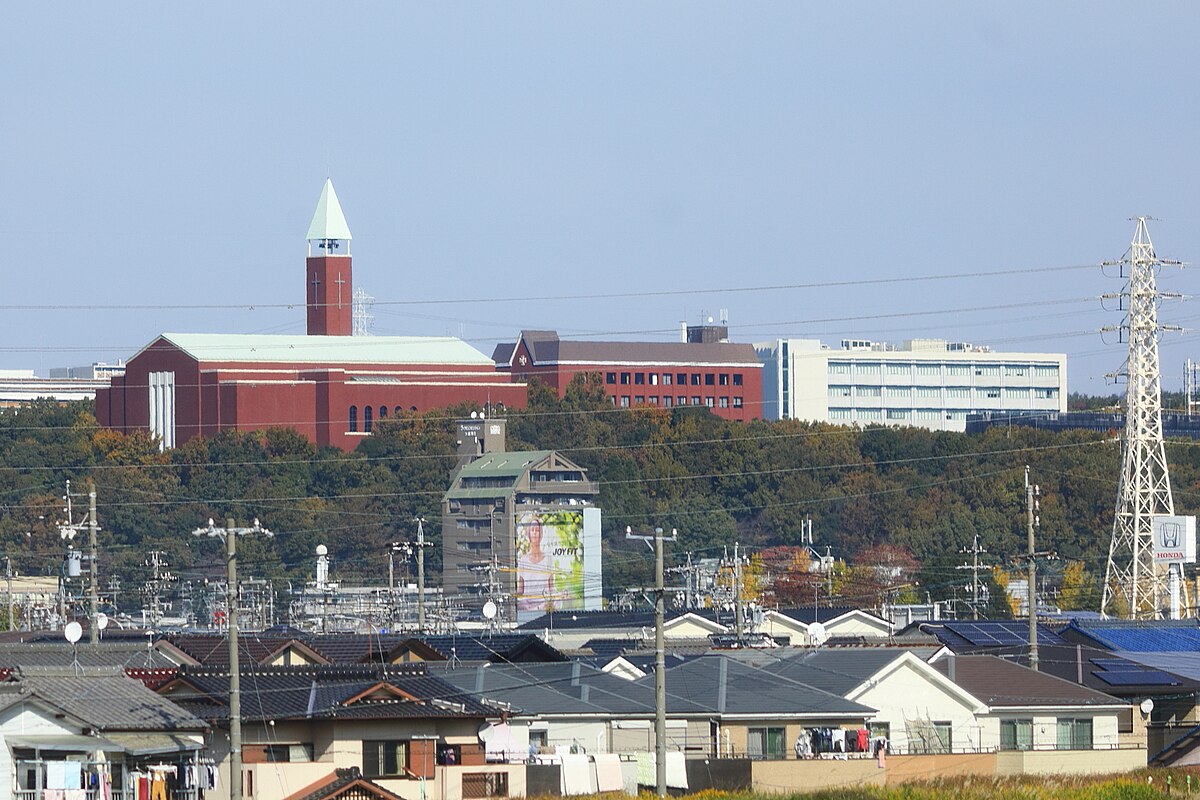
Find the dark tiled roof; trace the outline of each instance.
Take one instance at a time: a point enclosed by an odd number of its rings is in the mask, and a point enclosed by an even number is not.
[[[386,657],[395,647],[412,637],[404,634],[330,634],[311,636],[305,640],[306,644],[333,664],[378,663],[384,661]]]
[[[174,663],[157,651],[147,648],[145,642],[130,642],[122,640],[101,642],[97,648],[81,646],[76,648],[61,639],[56,643],[45,642],[5,643],[0,644],[0,665],[10,667],[53,666],[70,666],[75,663],[87,667],[121,667],[138,669],[174,667]]]
[[[589,640],[584,644],[583,649],[588,650],[597,656],[612,659],[625,653],[642,649],[646,643],[642,638],[595,638]]]
[[[471,635],[458,634],[420,637],[421,641],[443,655],[448,660],[453,657],[460,661],[474,662],[479,661],[502,662],[527,660],[532,661],[568,661],[567,657],[555,648],[541,640],[535,635],[526,632]]]
[[[423,664],[396,665],[260,667],[243,670],[240,683],[243,718],[251,719],[301,719],[323,717],[370,719],[438,717],[478,717],[488,715],[489,709],[439,678],[428,674]],[[177,680],[161,690],[172,700],[211,720],[227,718],[229,680],[228,671],[217,667],[181,667]],[[388,698],[345,704],[380,684],[386,684],[415,699]]]
[[[958,655],[940,658],[933,666],[949,677],[952,663],[954,674],[952,681],[989,706],[1029,707],[1063,705],[1093,706],[1098,705],[1120,705],[1121,701],[1111,696],[1046,673],[1033,670],[992,655]]]
[[[586,664],[573,662],[560,664],[521,664],[478,666],[473,668],[447,669],[438,668],[439,674],[464,692],[505,704],[528,714],[621,714],[648,717],[654,714],[654,688],[631,682]],[[689,711],[702,714],[704,709],[692,706]]]
[[[839,649],[823,649],[805,650],[765,650],[741,651],[735,656],[746,660],[765,672],[783,677],[843,697],[896,659],[903,657],[905,651],[885,648]]]
[[[164,637],[168,642],[201,664],[210,665],[229,665],[229,644],[225,634],[171,634]],[[259,663],[288,642],[290,638],[273,638],[252,634],[244,634],[238,638],[239,662],[244,663]]]
[[[555,362],[566,364],[583,362],[638,363],[644,362],[673,364],[704,363],[735,364],[753,368],[762,368],[752,344],[721,342],[707,343],[673,342],[573,341],[560,339],[555,331],[522,331],[521,337],[528,346],[534,365]],[[501,343],[493,351],[493,360],[499,364],[508,364],[517,343]]]
[[[532,634],[526,633],[468,634],[417,636],[409,634],[346,634],[312,635],[306,638],[271,639],[260,634],[245,634],[238,640],[242,665],[259,664],[289,644],[298,644],[310,649],[333,664],[378,664],[403,645],[417,641],[446,660],[456,657],[459,661],[566,660],[564,655]],[[228,667],[228,639],[223,635],[204,635],[168,636],[167,640],[205,666]]]
[[[726,654],[713,654],[689,660],[667,671],[667,709],[676,712],[698,705],[712,712],[734,716],[746,714],[772,714],[782,716],[870,717],[876,710],[823,690],[763,671]],[[653,687],[654,675],[648,675],[634,683]]]
[[[519,626],[519,630],[557,630],[599,628],[622,628],[653,627],[655,623],[655,612],[651,611],[558,611],[546,613]]]
[[[79,718],[101,731],[150,731],[201,730],[207,727],[202,720],[147,688],[142,682],[129,677],[118,669],[77,669],[72,668],[22,668],[17,675],[22,690],[41,698]]]

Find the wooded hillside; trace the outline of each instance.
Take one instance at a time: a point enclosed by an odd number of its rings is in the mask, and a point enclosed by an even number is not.
[[[548,390],[533,386],[528,410],[509,412],[509,448],[563,449],[601,483],[608,588],[644,583],[649,577],[649,559],[624,540],[624,527],[679,529],[672,557],[716,555],[736,540],[753,549],[800,543],[801,521],[811,516],[817,548],[852,561],[857,553],[882,541],[908,549],[924,567],[922,589],[936,599],[964,581],[953,569],[977,533],[992,562],[1003,564],[1025,547],[1023,468],[1027,463],[1042,491],[1040,544],[1093,573],[1103,573],[1115,499],[1119,448],[1116,435],[996,428],[981,436],[878,427],[859,429],[790,421],[727,424],[702,409],[614,409],[598,387],[577,382],[561,402]],[[125,436],[97,428],[86,403],[63,407],[48,403],[0,413],[0,538],[21,573],[55,573],[64,547],[59,535],[65,479],[79,492],[93,479],[100,498],[103,550],[102,571],[136,585],[144,581],[146,551],[164,550],[175,572],[185,579],[220,573],[214,549],[189,535],[210,518],[259,519],[278,534],[273,540],[246,538],[242,548],[245,567],[271,578],[301,580],[311,572],[314,547],[327,544],[339,579],[348,583],[384,580],[387,542],[412,537],[414,515],[426,516],[428,532],[437,538],[440,502],[454,459],[453,420],[470,408],[383,421],[354,453],[317,449],[289,429],[195,440],[163,455],[146,435]],[[1195,514],[1200,483],[1200,453],[1191,441],[1168,446],[1178,512]]]

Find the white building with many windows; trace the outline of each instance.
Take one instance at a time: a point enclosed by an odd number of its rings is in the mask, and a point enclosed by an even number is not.
[[[937,339],[910,339],[901,347],[865,340],[843,340],[837,350],[814,339],[782,339],[754,345],[763,364],[763,417],[769,419],[796,419],[858,425],[883,424],[921,427],[933,430],[964,431],[967,413],[984,410],[1066,411],[1067,377],[1065,353],[992,353],[989,348]]]

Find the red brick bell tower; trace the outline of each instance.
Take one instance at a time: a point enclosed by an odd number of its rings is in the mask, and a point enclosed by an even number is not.
[[[330,179],[326,179],[307,236],[306,283],[307,335],[351,336],[353,330],[352,301],[352,259],[350,251],[351,234]]]

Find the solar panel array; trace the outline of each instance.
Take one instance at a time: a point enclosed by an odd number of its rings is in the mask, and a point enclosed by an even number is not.
[[[1180,685],[1180,681],[1168,672],[1148,667],[1121,658],[1093,658],[1090,663],[1102,668],[1091,673],[1110,686],[1169,686]]]
[[[945,623],[945,628],[961,637],[973,646],[992,647],[1021,646],[1028,644],[1028,623],[1023,621],[958,621]],[[1055,633],[1040,625],[1038,629],[1039,644],[1065,644],[1064,640]]]
[[[1148,670],[1143,672],[1105,671],[1094,671],[1093,675],[1107,684],[1113,686],[1175,686],[1181,683],[1168,673],[1157,670]]]

